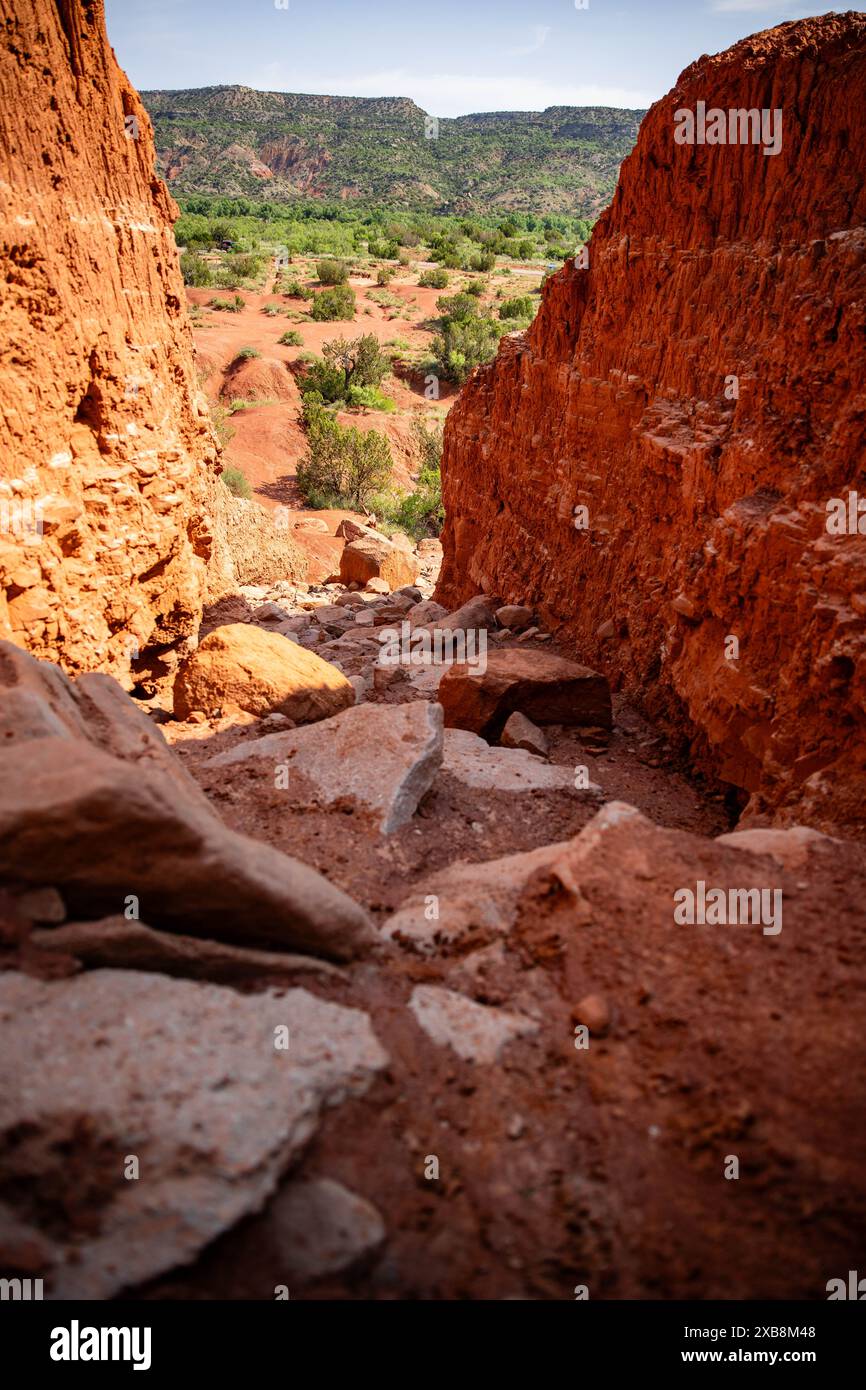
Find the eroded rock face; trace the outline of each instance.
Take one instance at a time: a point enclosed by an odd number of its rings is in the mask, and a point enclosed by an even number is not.
[[[177,209],[155,174],[150,120],[107,45],[102,2],[56,6],[41,0],[25,7],[4,3],[0,79],[0,150],[5,171],[0,193],[4,294],[0,396],[4,441],[0,476],[0,634],[72,671],[101,669],[125,676],[135,650],[171,647],[194,631],[199,618],[212,545],[216,452],[203,399],[199,403],[172,224]]]
[[[540,312],[528,333],[504,338],[496,363],[475,373],[447,418],[444,455],[445,557],[436,597],[451,607],[481,588],[533,606],[546,624],[575,641],[578,654],[690,744],[695,762],[749,795],[748,815],[858,828],[866,824],[866,536],[828,534],[826,503],[857,488],[864,494],[862,337],[866,312],[866,203],[862,152],[866,144],[866,17],[852,13],[788,23],[693,64],[644,120],[636,150],[624,163],[615,200],[593,230],[587,270],[571,262],[548,283]],[[681,145],[674,142],[674,111],[706,107],[782,109],[782,151],[766,156],[759,144]]]

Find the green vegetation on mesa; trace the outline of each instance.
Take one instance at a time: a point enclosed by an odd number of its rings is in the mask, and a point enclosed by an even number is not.
[[[200,192],[259,198],[266,183],[269,199],[278,202],[309,196],[323,201],[360,199],[386,205],[454,212],[497,211],[558,212],[594,218],[613,195],[620,163],[634,145],[644,111],[599,107],[552,107],[542,112],[496,112],[441,119],[435,125],[415,103],[405,98],[350,98],[257,91],[237,85],[185,90],[140,93],[153,123],[159,170],[176,195]]]
[[[458,269],[482,273],[493,269],[497,256],[519,261],[561,262],[587,240],[592,224],[590,218],[559,214],[518,213],[462,216],[389,210],[368,204],[324,204],[302,200],[287,205],[221,196],[179,196],[181,214],[175,225],[176,242],[184,249],[181,265],[187,285],[232,288],[261,279],[275,257],[318,256],[317,273],[321,283],[343,284],[352,262],[360,258],[398,261],[392,272],[422,258],[435,261],[440,269],[424,272],[419,283],[444,289],[443,271]],[[280,293],[306,295],[289,266],[282,265]],[[219,268],[210,268],[199,252],[219,251]],[[348,263],[337,269],[335,262]]]

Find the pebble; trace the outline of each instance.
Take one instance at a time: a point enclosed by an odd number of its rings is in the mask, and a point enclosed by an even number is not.
[[[573,1019],[576,1023],[583,1024],[588,1028],[591,1035],[600,1037],[605,1035],[609,1030],[611,1018],[609,1006],[603,996],[591,993],[580,1000],[573,1011]]]

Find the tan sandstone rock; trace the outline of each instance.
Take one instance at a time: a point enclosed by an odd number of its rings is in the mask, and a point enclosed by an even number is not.
[[[331,716],[353,704],[352,687],[340,671],[313,652],[274,633],[267,632],[249,623],[223,626],[211,632],[181,666],[174,685],[174,713],[184,720],[196,709],[209,713],[236,709],[259,715],[277,711],[303,724]]]

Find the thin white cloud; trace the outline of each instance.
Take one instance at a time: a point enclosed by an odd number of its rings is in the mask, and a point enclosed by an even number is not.
[[[551,106],[599,106],[645,108],[665,93],[657,91],[579,82],[563,83],[529,75],[423,74],[404,69],[392,69],[353,77],[316,75],[286,69],[281,63],[274,62],[234,79],[242,84],[257,89],[363,97],[409,97],[426,112],[442,117],[492,111],[539,111]]]
[[[551,25],[535,25],[532,31],[532,38],[529,44],[509,51],[509,56],[518,57],[527,56],[540,51],[544,46],[551,32]]]

